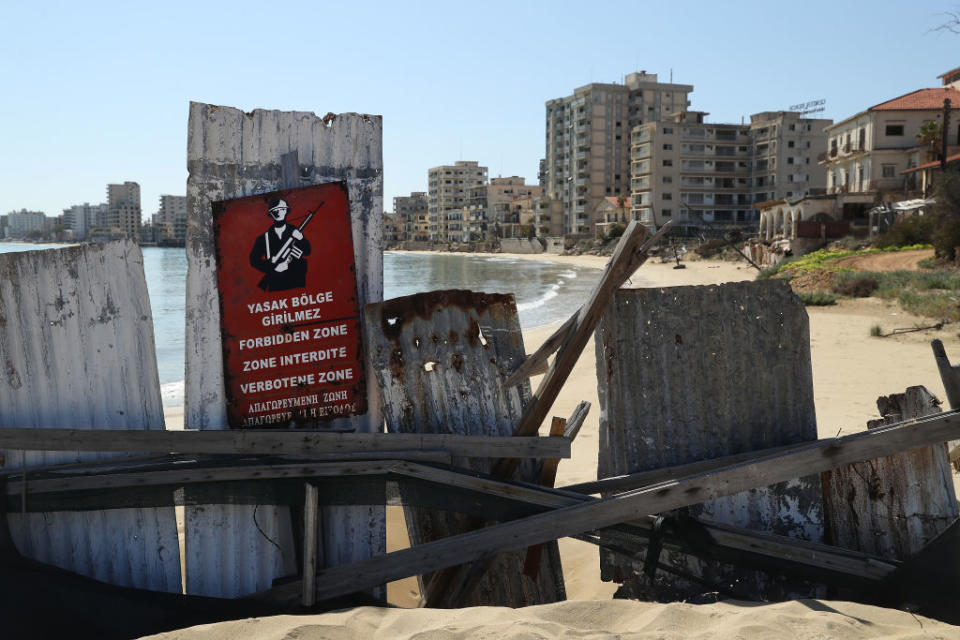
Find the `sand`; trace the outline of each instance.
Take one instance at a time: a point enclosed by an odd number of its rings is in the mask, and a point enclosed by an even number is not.
[[[456,611],[355,609],[347,612],[306,617],[284,617],[228,623],[160,636],[182,638],[445,638],[664,637],[763,638],[960,637],[960,629],[897,611],[848,603],[809,601],[762,605],[747,603],[723,603],[712,605],[655,604],[611,601],[616,585],[599,580],[599,555],[595,545],[563,538],[560,546],[569,603],[518,610],[483,608]],[[832,307],[809,307],[814,389],[819,436],[828,437],[864,430],[866,420],[876,416],[876,396],[903,391],[907,386],[923,384],[941,399],[946,399],[929,344],[933,337],[942,339],[952,360],[960,362],[960,338],[955,327],[879,338],[870,336],[871,326],[879,324],[885,332],[932,323],[904,312],[895,304],[874,299],[846,300]],[[597,398],[594,347],[591,339],[550,414],[567,417],[582,399],[594,405],[573,447],[571,459],[560,462],[556,486],[596,479],[599,405]],[[671,264],[649,261],[633,280],[665,287],[754,280],[755,270],[739,262],[693,261],[677,271]],[[419,602],[415,578],[388,585],[388,600],[399,607],[417,607]],[[388,509],[388,551],[408,545],[400,507]],[[608,259],[596,256],[549,256],[550,260],[602,269]],[[557,326],[524,331],[525,348],[532,353]],[[182,411],[168,414],[170,424],[182,423]],[[542,256],[516,256],[525,259],[546,259]]]

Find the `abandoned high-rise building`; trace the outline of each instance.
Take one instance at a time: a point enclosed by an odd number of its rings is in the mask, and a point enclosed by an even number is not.
[[[107,208],[97,219],[98,235],[101,239],[107,237],[127,237],[140,240],[141,212],[140,187],[138,183],[129,181],[122,184],[107,184]]]
[[[562,202],[565,234],[593,234],[592,210],[607,196],[630,196],[630,133],[634,127],[649,122],[654,122],[687,110],[693,86],[659,82],[656,74],[643,72],[627,74],[624,84],[593,83],[576,89],[572,96],[546,101],[546,155],[543,172],[544,199]]]
[[[471,187],[486,184],[488,168],[479,166],[478,161],[458,161],[453,165],[445,165],[432,168],[428,170],[429,215],[431,240],[441,242],[462,242],[463,230],[462,212]]]

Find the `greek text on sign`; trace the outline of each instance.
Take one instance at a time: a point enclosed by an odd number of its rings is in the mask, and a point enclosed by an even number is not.
[[[213,203],[213,210],[228,420],[231,428],[309,426],[331,418],[363,413],[366,407],[359,310],[348,199],[345,182],[292,189]]]

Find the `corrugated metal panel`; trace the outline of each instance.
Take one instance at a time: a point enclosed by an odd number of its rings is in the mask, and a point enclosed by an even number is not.
[[[0,355],[6,384],[0,384],[0,427],[21,427],[125,429],[164,429],[164,425],[155,355],[151,312],[140,250],[133,242],[123,241],[108,244],[0,255]],[[180,592],[180,563],[173,507],[158,509],[125,509],[97,512],[10,514],[11,530],[20,551],[33,558],[117,585]],[[6,469],[100,459],[117,454],[3,451]]]
[[[807,312],[784,282],[747,282],[713,286],[618,291],[598,328],[595,342],[601,408],[599,478],[635,472],[816,439]],[[818,541],[822,538],[822,504],[819,477],[810,477],[705,503],[689,509],[698,518]],[[602,567],[605,580],[632,574],[631,565],[604,553]],[[670,561],[716,580],[724,574],[702,564],[671,556]]]
[[[438,291],[395,299],[365,308],[365,332],[373,371],[383,395],[383,407],[389,432],[512,436],[523,409],[531,397],[529,382],[505,389],[502,382],[526,357],[513,296],[462,291]],[[523,606],[564,600],[563,578],[556,543],[550,543],[535,580],[524,575],[525,551],[498,555],[479,584],[459,606]],[[409,508],[406,514],[411,543],[416,545],[467,530],[467,518],[443,511]],[[453,460],[454,465],[489,473],[493,461],[488,459],[462,458]],[[521,465],[519,478],[538,483],[542,465],[528,460]]]
[[[233,108],[191,102],[188,128],[187,237],[186,385],[185,424],[188,429],[226,429],[219,306],[216,285],[210,202],[310,184],[346,179],[349,190],[359,304],[382,300],[382,124],[379,116],[348,114],[320,118],[308,112],[255,111],[249,114]],[[234,597],[270,587],[274,578],[292,573],[293,547],[284,545],[291,524],[287,507],[210,506],[203,509],[187,508],[187,592],[204,595]],[[321,556],[330,564],[359,560],[385,551],[385,521],[383,507],[324,507],[325,552]],[[364,416],[340,420],[338,426],[350,426],[363,433],[383,429],[372,375],[368,379],[369,412]],[[210,557],[231,557],[227,565],[210,563]],[[284,174],[283,155],[298,175]],[[230,529],[229,535],[220,539],[209,531]],[[227,540],[233,549],[221,548]]]
[[[822,474],[831,544],[896,560],[907,560],[949,527],[959,516],[947,446],[941,444],[838,468]],[[869,425],[874,427],[920,417],[940,412],[936,398],[923,386],[907,388],[906,394],[897,394],[881,400],[896,412]]]

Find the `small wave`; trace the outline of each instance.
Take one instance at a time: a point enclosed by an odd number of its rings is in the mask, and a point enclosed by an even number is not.
[[[164,409],[180,407],[184,407],[185,383],[184,379],[183,380],[167,383],[161,385],[161,398]]]
[[[559,295],[558,291],[559,287],[558,285],[552,285],[551,289],[537,299],[528,302],[520,303],[517,306],[518,312],[528,311],[542,306],[552,299]]]
[[[519,262],[516,258],[492,257],[485,257],[484,260],[490,262],[494,262],[510,264],[515,264]]]
[[[560,277],[570,279],[574,279],[578,277],[578,275],[575,271],[571,270],[566,271],[562,272],[559,275]]]

